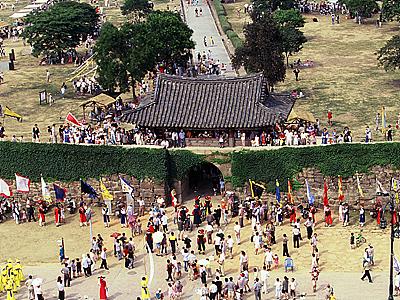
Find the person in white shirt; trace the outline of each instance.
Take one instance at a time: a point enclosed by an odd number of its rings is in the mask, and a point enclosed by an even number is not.
[[[58,276],[57,281],[58,298],[58,300],[64,300],[65,298],[65,294],[64,285],[62,281],[61,276]]]
[[[264,293],[268,293],[268,284],[269,272],[267,270],[265,264],[260,272],[260,277],[262,285],[263,284],[262,288],[262,292]]]
[[[164,213],[161,218],[161,223],[163,227],[163,231],[166,233],[168,233],[168,218],[166,214]]]
[[[294,277],[293,279],[292,277],[290,284],[289,282],[290,297],[293,297],[291,298],[296,299],[297,292],[296,291],[298,283],[297,282]]]
[[[231,259],[233,258],[233,246],[234,242],[231,236],[232,235],[228,235],[228,238],[226,242],[227,248],[229,254]]]
[[[275,285],[275,295],[276,299],[281,299],[282,295],[282,284],[278,277],[274,285]]]
[[[101,269],[104,268],[107,270],[108,270],[107,261],[107,257],[106,250],[108,249],[104,248],[103,249],[100,256],[101,256],[101,260],[102,260],[100,267]]]
[[[273,260],[273,256],[272,252],[270,248],[268,248],[264,255],[264,264],[266,267],[268,271],[270,271],[272,266]]]
[[[236,241],[239,246],[240,243],[240,234],[241,228],[238,222],[236,222],[234,228],[235,233],[236,237]]]
[[[143,199],[139,199],[138,201],[139,207],[139,211],[138,216],[141,217],[139,216],[144,216],[145,208],[145,203]]]

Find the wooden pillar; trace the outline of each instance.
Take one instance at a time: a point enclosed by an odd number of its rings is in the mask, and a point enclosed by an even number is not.
[[[228,137],[228,146],[231,147],[235,147],[235,137],[234,132],[233,130],[229,130]]]

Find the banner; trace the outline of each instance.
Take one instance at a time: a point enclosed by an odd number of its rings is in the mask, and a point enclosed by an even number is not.
[[[57,201],[64,201],[64,200],[66,196],[67,190],[65,188],[61,188],[61,187],[55,184],[53,184],[55,195]]]
[[[324,178],[324,187],[323,198],[323,202],[324,206],[328,206],[329,205],[328,192],[328,186],[326,181]]]
[[[78,126],[82,126],[82,124],[70,113],[69,112],[66,118],[66,122],[67,121],[73,124]]]
[[[357,185],[358,191],[360,195],[360,197],[364,197],[363,191],[361,187],[359,175],[360,174],[356,173]]]
[[[307,196],[309,204],[312,205],[314,204],[315,199],[311,192],[310,187],[308,183],[307,179],[305,180],[307,192]]]
[[[386,132],[386,110],[384,106],[383,105],[381,111],[382,125],[381,132],[384,133]]]
[[[287,198],[288,196],[288,201],[290,204],[294,204],[294,201],[292,193],[292,186],[290,181],[288,178],[288,193]]]
[[[376,180],[376,194],[379,195],[388,196],[389,194],[389,193],[383,186],[381,182],[377,179]]]
[[[118,177],[120,177],[122,192],[126,193],[133,194],[134,190],[134,187],[131,186],[129,182],[120,176]]]
[[[339,174],[338,179],[338,197],[339,201],[344,201],[344,195],[342,187],[342,178]]]
[[[392,178],[392,180],[391,189],[395,192],[395,196],[396,204],[399,204],[399,180]]]
[[[30,190],[30,179],[27,177],[22,176],[17,174],[15,174],[16,182],[16,188],[17,192],[26,193],[28,193]]]
[[[100,187],[102,199],[105,201],[107,200],[112,201],[113,199],[113,195],[111,194],[103,183],[101,179],[100,180]]]
[[[88,194],[89,198],[93,199],[97,197],[98,196],[97,193],[94,188],[87,183],[81,179],[80,178],[81,188],[81,193]]]
[[[41,184],[42,194],[43,200],[48,201],[46,202],[51,202],[51,198],[50,191],[48,185],[44,180],[42,176],[41,177]]]
[[[276,199],[278,203],[280,203],[281,197],[279,183],[277,178],[276,181]]]
[[[11,197],[13,194],[11,189],[9,185],[2,179],[0,179],[0,196],[7,198]]]
[[[3,115],[6,116],[16,118],[20,123],[22,120],[22,116],[18,114],[13,111],[7,106],[6,105],[3,111]]]
[[[259,183],[257,183],[254,181],[249,179],[250,187],[250,189],[252,197],[253,198],[257,197],[260,198],[264,190],[266,189],[264,185]]]

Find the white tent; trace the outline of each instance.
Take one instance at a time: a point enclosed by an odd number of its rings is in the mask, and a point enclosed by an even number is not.
[[[42,4],[32,4],[25,6],[24,10],[25,9],[35,9],[40,8],[44,5]]]
[[[13,15],[9,16],[14,19],[18,19],[23,18],[29,14],[29,12],[16,12],[18,13],[14,13]]]

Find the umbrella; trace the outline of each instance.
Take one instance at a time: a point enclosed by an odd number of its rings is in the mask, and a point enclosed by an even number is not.
[[[121,234],[117,232],[115,232],[111,234],[110,237],[116,238],[120,236]]]
[[[206,259],[201,259],[203,260],[199,260],[198,263],[200,266],[204,266],[205,267],[209,265],[210,261]]]
[[[43,282],[43,279],[41,278],[36,278],[32,281],[32,285],[38,287],[36,286],[41,286]]]
[[[156,231],[153,235],[153,242],[157,244],[157,243],[161,243],[161,242],[163,238],[163,233],[159,231],[157,233]]]

